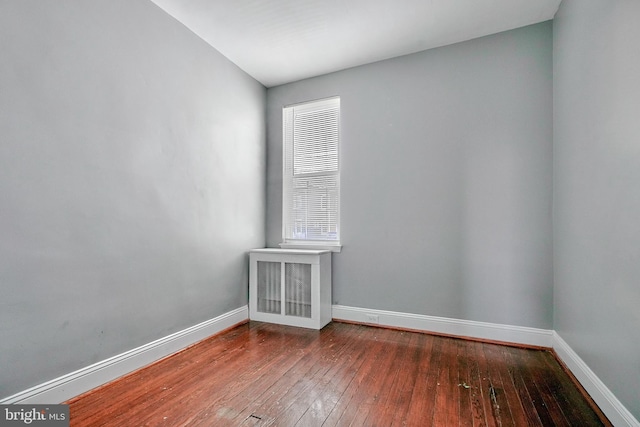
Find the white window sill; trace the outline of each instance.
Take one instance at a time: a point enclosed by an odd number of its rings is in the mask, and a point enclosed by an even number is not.
[[[341,252],[342,246],[339,242],[283,242],[279,244],[280,248],[285,249],[302,249],[325,250],[329,250],[337,253]]]

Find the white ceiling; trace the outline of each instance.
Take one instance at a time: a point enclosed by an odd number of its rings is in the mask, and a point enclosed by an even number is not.
[[[339,70],[487,35],[552,19],[557,10],[561,0],[151,0],[264,85],[270,87]]]

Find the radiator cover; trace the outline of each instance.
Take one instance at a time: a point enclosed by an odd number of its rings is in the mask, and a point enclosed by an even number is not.
[[[331,250],[267,249],[255,249],[250,252],[249,315],[251,320],[261,321],[315,329],[320,329],[331,321]]]

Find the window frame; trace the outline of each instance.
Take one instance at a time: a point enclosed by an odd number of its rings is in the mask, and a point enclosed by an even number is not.
[[[342,248],[341,240],[340,209],[340,180],[342,163],[341,158],[341,100],[339,96],[319,99],[283,106],[282,111],[282,145],[283,149],[282,184],[282,242],[279,246],[284,249],[311,249],[330,250],[334,252],[340,252]],[[291,220],[291,213],[295,199],[292,188],[295,177],[294,152],[295,142],[294,125],[296,114],[302,114],[315,111],[320,111],[329,108],[337,108],[337,171],[317,172],[299,175],[296,177],[335,177],[337,184],[337,203],[335,224],[337,237],[335,240],[305,239],[298,239],[287,235],[287,228],[291,228],[295,222]],[[317,200],[322,200],[323,195]],[[287,224],[288,219],[291,223]]]

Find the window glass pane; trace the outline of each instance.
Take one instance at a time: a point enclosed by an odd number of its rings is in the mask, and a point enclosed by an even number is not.
[[[293,207],[291,220],[293,227],[292,239],[313,240],[338,240],[338,212],[339,204],[338,175],[331,176],[317,176],[306,178],[294,178],[292,188]]]

